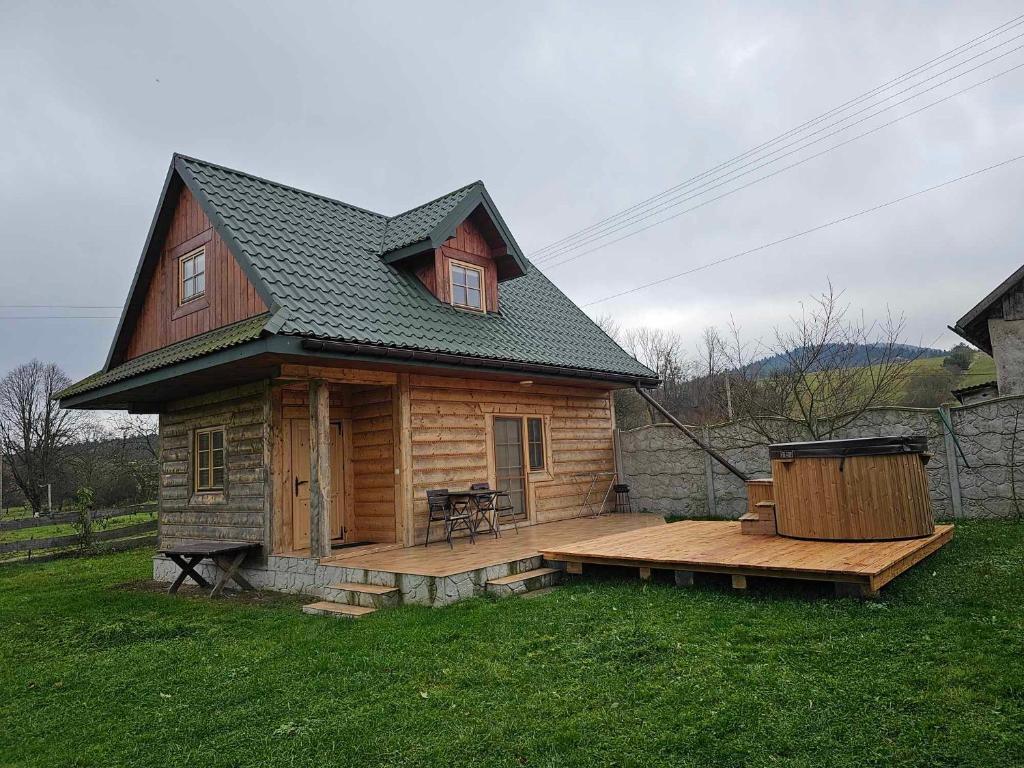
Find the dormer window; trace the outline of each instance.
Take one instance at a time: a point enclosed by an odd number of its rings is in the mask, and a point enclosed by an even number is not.
[[[179,304],[181,305],[199,298],[205,294],[206,275],[205,270],[205,247],[201,247],[180,257],[179,262]]]
[[[483,270],[467,263],[451,260],[449,264],[449,272],[452,303],[455,307],[483,312],[485,307],[485,300],[483,282]]]

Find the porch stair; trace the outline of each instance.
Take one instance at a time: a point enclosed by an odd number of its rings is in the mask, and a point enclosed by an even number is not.
[[[558,568],[541,567],[526,571],[486,581],[486,592],[501,597],[524,594],[552,587],[561,581],[562,572]]]
[[[395,607],[401,603],[401,594],[398,586],[393,586],[367,583],[345,582],[339,582],[327,585],[324,590],[324,596],[328,601],[353,606],[376,609]]]
[[[324,600],[302,606],[303,613],[314,615],[327,616],[335,618],[341,618],[356,619],[374,613],[376,609],[356,605],[352,605]]]

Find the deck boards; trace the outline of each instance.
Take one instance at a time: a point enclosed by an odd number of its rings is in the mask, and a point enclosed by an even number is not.
[[[478,536],[476,544],[472,544],[466,539],[456,539],[451,550],[443,539],[426,547],[419,545],[412,547],[367,553],[338,553],[321,561],[326,564],[383,571],[431,576],[447,576],[535,556],[545,547],[558,547],[577,541],[653,527],[667,527],[662,517],[654,514],[635,513],[607,515],[597,518],[581,518],[521,527],[518,534],[511,528],[504,528],[500,539],[487,534]]]
[[[775,536],[742,535],[739,523],[712,521],[682,521],[655,528],[648,528],[544,547],[542,553],[546,559],[559,561],[726,573],[747,576],[766,576],[860,583],[876,590],[951,540],[954,526],[940,525],[932,536],[920,539],[878,542],[834,542],[798,540]]]

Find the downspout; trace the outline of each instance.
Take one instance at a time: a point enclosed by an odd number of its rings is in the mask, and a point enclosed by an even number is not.
[[[747,482],[749,478],[723,456],[704,442],[691,430],[677,419],[643,389],[638,381],[634,385],[639,395],[696,444],[724,467],[732,474],[742,481]]]

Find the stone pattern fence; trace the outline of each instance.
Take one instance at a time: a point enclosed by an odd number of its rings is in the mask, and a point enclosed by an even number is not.
[[[962,406],[933,409],[890,407],[868,410],[836,437],[843,438],[927,434],[931,455],[927,470],[934,509],[938,519],[967,518],[1024,519],[1024,396],[1010,396]],[[672,425],[658,424],[616,433],[620,475],[629,483],[635,508],[684,516],[736,518],[747,509],[744,485]],[[770,477],[767,443],[748,426],[739,421],[693,429],[750,477]]]

